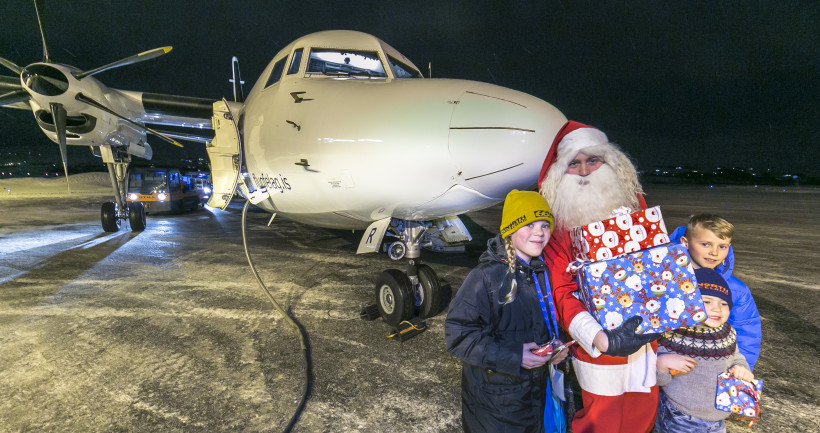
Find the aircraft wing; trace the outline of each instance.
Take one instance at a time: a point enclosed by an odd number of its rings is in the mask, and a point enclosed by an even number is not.
[[[174,139],[203,143],[211,141],[214,136],[211,119],[215,100],[175,95],[117,90],[116,92],[131,101],[141,108],[140,112],[135,114],[134,118],[154,130]]]
[[[116,92],[140,105],[142,109],[139,120],[149,124],[195,128],[211,128],[211,118],[213,111],[213,104],[216,100],[201,98],[163,94],[117,90]]]

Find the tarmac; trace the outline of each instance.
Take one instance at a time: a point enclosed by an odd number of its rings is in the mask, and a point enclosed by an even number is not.
[[[250,256],[274,299],[286,308],[307,337],[305,350],[300,346],[299,331],[282,318],[252,274],[241,243],[241,198],[226,211],[207,209],[180,215],[149,215],[146,231],[103,233],[99,220],[99,205],[106,197],[0,198],[0,396],[0,431],[167,432],[186,431],[308,432],[460,432],[460,364],[444,350],[443,323],[446,311],[425,321],[425,331],[403,343],[387,336],[394,330],[381,320],[363,321],[358,313],[374,300],[374,284],[379,271],[405,267],[381,254],[355,255],[360,233],[308,227],[278,216],[268,228],[269,214],[250,208],[247,228]],[[661,204],[669,230],[683,223],[691,212],[719,211],[737,225],[737,275],[751,287],[764,321],[764,348],[755,373],[764,380],[762,419],[754,428],[762,432],[817,432],[820,418],[817,362],[820,319],[817,289],[820,267],[815,261],[820,237],[816,227],[820,193],[662,187],[649,191],[649,203]],[[468,214],[463,220],[475,238],[464,253],[423,253],[422,260],[435,270],[448,291],[454,294],[499,225],[500,207]],[[747,431],[744,423],[729,421],[729,432]]]

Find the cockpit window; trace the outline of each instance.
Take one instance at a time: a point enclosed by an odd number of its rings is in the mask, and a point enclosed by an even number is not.
[[[299,48],[293,52],[289,68],[288,67],[287,75],[291,75],[297,73],[299,69],[301,61],[303,49]]]
[[[396,78],[421,78],[419,71],[398,61],[395,58],[388,56],[388,60]]]
[[[311,49],[310,56],[308,64],[307,73],[315,73],[333,76],[360,76],[372,78],[386,78],[386,73],[377,53],[365,51],[346,51],[330,49]]]
[[[283,58],[275,63],[270,76],[267,82],[265,87],[268,87],[278,82],[281,78],[282,74],[284,70],[285,62],[286,58]]]

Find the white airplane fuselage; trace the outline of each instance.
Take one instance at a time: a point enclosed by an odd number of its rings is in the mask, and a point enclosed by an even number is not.
[[[370,35],[335,31],[309,35],[281,51],[265,71],[244,104],[241,120],[246,170],[255,187],[265,187],[270,197],[256,205],[307,224],[331,228],[362,229],[374,221],[388,217],[412,221],[426,221],[489,207],[502,201],[511,189],[533,188],[552,140],[567,118],[550,104],[531,95],[485,83],[451,79],[331,77],[303,73],[305,60],[299,74],[286,75],[274,85],[265,85],[275,62],[295,47],[311,48],[311,41],[342,40],[336,48],[363,49],[368,47],[345,46],[342,35],[380,43],[385,52],[393,49]]]
[[[215,188],[211,205],[225,208],[238,185],[246,193],[266,189],[252,201],[259,207],[303,223],[329,228],[360,229],[387,218],[404,221],[433,221],[492,206],[502,201],[510,189],[532,189],[553,139],[567,118],[553,106],[532,95],[490,84],[461,80],[424,78],[410,60],[377,37],[354,31],[323,31],[298,38],[275,55],[243,103],[212,102],[200,99],[119,90],[106,87],[90,73],[62,64],[39,62],[21,68],[9,65],[20,74],[19,96],[23,96],[46,136],[59,143],[55,116],[64,116],[64,144],[96,147],[106,164],[117,164],[123,174],[132,154],[150,160],[152,152],[147,142],[147,131],[171,140],[146,126],[150,124],[190,128],[213,127],[216,137],[207,144]],[[170,51],[170,47],[151,50],[98,69],[137,62],[141,56],[154,57]],[[201,141],[193,134],[175,136]],[[118,197],[117,205],[125,209],[125,201]]]
[[[251,204],[309,225],[342,229],[365,229],[356,253],[386,252],[392,260],[407,259],[407,270],[387,269],[378,276],[374,290],[377,314],[396,329],[416,315],[422,318],[436,316],[445,305],[440,281],[433,268],[420,262],[422,246],[437,251],[456,251],[472,238],[458,215],[500,203],[512,189],[533,188],[552,142],[567,119],[560,111],[539,98],[495,85],[454,79],[426,79],[407,57],[374,36],[354,31],[324,31],[301,37],[278,52],[243,102],[216,101],[180,96],[117,90],[106,87],[93,76],[97,73],[164,55],[171,47],[159,47],[86,71],[50,62],[43,42],[44,61],[21,67],[1,57],[0,65],[18,74],[20,81],[5,76],[0,81],[0,106],[31,109],[43,133],[58,144],[67,175],[66,145],[89,145],[107,166],[115,200],[101,204],[101,227],[115,233],[126,220],[135,233],[146,229],[145,205],[126,199],[127,172],[132,156],[151,159],[148,133],[173,145],[179,139],[204,142],[210,159],[213,192],[208,204],[225,210],[238,188]],[[235,100],[243,93],[236,60],[231,63]],[[198,133],[202,128],[213,128],[214,138]],[[375,315],[370,305],[362,311],[363,318]],[[169,132],[153,125],[171,127]]]

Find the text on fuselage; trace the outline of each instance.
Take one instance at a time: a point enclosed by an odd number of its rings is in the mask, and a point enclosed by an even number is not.
[[[251,173],[251,175],[255,184],[260,187],[265,187],[268,191],[274,190],[278,190],[281,194],[292,189],[286,178],[281,176],[281,174],[277,177],[273,177],[268,175],[264,173],[259,175]]]

